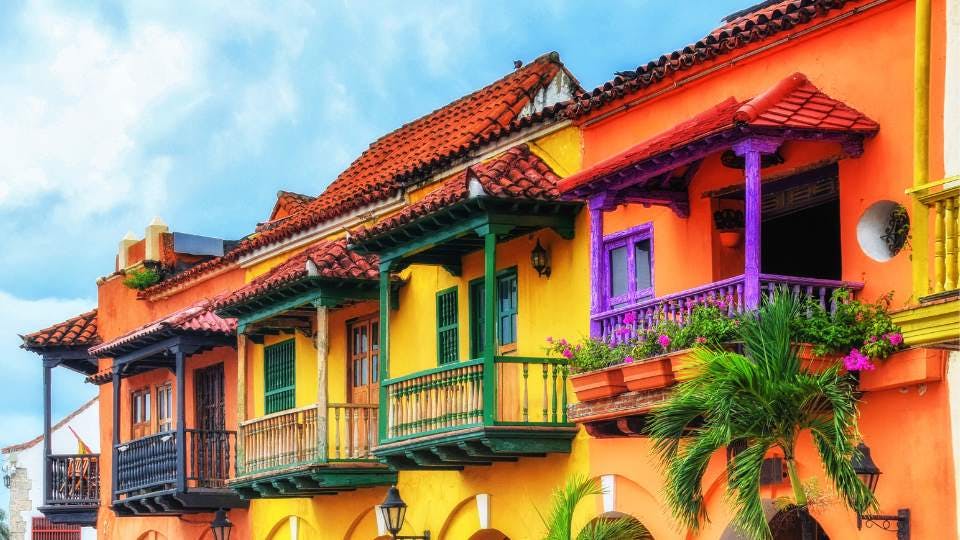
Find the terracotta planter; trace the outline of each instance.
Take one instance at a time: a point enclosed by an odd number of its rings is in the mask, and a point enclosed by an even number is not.
[[[721,245],[726,248],[735,248],[739,246],[742,240],[742,231],[726,230],[724,231],[719,231],[719,237]]]
[[[814,372],[820,372],[830,366],[840,362],[841,357],[837,355],[830,355],[818,356],[813,353],[814,345],[807,343],[799,343],[798,357],[801,361],[801,365],[808,370]]]
[[[641,361],[623,365],[623,379],[626,386],[630,391],[637,391],[664,388],[673,384],[678,380],[683,380],[682,371],[684,361],[691,353],[690,348],[664,355],[648,358]]]
[[[600,370],[571,375],[570,380],[574,391],[579,401],[588,401],[612,397],[622,393],[626,391],[621,364]]]
[[[902,388],[939,381],[943,379],[946,367],[947,351],[939,349],[921,348],[914,348],[896,352],[884,360],[878,361],[876,370],[860,372],[860,389],[864,391],[877,391],[898,388]]]

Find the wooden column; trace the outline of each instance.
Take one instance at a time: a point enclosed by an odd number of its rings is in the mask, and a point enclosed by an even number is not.
[[[319,302],[315,303],[316,309],[317,327],[316,332],[317,368],[317,444],[319,461],[325,463],[328,459],[328,420],[327,416],[328,404],[328,308]]]
[[[176,486],[178,491],[183,492],[186,488],[186,465],[187,461],[186,450],[185,402],[185,356],[182,348],[178,346],[174,350],[175,357],[176,387],[177,425],[176,437],[177,459],[177,469]]]
[[[43,434],[43,454],[44,458],[43,471],[43,504],[48,506],[50,498],[50,489],[51,485],[50,470],[50,457],[52,453],[51,435],[52,413],[51,387],[52,363],[44,359],[43,368],[43,421],[44,425]]]
[[[390,345],[389,338],[390,303],[390,273],[393,261],[381,261],[380,268],[380,283],[379,290],[380,296],[379,300],[380,304],[379,315],[380,342],[379,359],[380,383],[379,387],[381,411],[378,416],[379,441],[385,441],[388,436],[387,430],[390,406],[387,395],[387,387],[385,383],[389,378],[390,371],[389,366]]]
[[[110,500],[115,500],[118,487],[118,457],[119,453],[116,448],[120,443],[120,407],[121,385],[121,367],[114,364],[113,369],[112,379],[113,401],[112,406],[113,416],[112,420],[113,428],[112,437],[113,447],[111,450],[111,489]]]
[[[604,285],[606,277],[603,272],[607,262],[603,260],[603,214],[607,200],[606,195],[601,195],[590,198],[589,203],[590,233],[591,301],[591,316],[604,311]],[[591,337],[599,337],[601,332],[600,324],[591,317],[590,330]]]
[[[484,243],[484,319],[485,323],[484,334],[484,361],[482,377],[483,421],[484,425],[492,425],[495,421],[495,413],[497,409],[496,396],[496,372],[495,357],[497,353],[497,331],[499,322],[497,318],[496,246],[496,233],[488,227],[483,233]]]
[[[764,153],[773,153],[782,141],[766,138],[750,138],[733,145],[734,153],[745,158],[745,236],[744,259],[744,304],[746,309],[756,309],[760,304],[761,240],[761,208],[762,200],[761,177],[761,158]]]
[[[236,439],[236,463],[238,467],[243,465],[245,456],[244,443],[244,433],[240,430],[240,426],[246,419],[246,377],[247,355],[247,337],[243,332],[242,328],[238,326],[237,333],[237,408],[237,427],[238,435]]]

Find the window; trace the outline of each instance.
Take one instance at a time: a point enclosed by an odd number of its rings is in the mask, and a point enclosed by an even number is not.
[[[295,404],[295,340],[291,339],[274,345],[264,347],[265,410],[265,415],[293,408]]]
[[[603,309],[613,308],[620,305],[653,296],[652,224],[648,223],[605,237],[603,241],[603,259],[601,268],[605,277],[604,292],[606,304]]]
[[[172,398],[172,386],[170,382],[156,387],[157,425],[158,432],[163,432],[172,431],[173,427]]]
[[[497,276],[497,338],[501,351],[515,349],[517,340],[518,294],[518,284],[516,267],[499,272]],[[471,358],[480,358],[484,353],[484,338],[486,325],[484,318],[484,282],[483,277],[470,282],[469,298],[470,324],[470,346]]]
[[[133,439],[141,438],[150,434],[151,428],[151,393],[149,389],[140,389],[132,392],[131,397],[132,431],[131,435]]]
[[[437,345],[438,363],[442,365],[458,361],[459,357],[458,344],[459,337],[457,288],[455,287],[437,293],[436,302],[437,326]]]

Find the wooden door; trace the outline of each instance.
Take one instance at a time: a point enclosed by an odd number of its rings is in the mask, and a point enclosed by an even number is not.
[[[194,375],[195,410],[195,429],[187,440],[188,453],[192,451],[194,455],[190,462],[195,468],[189,476],[194,476],[199,487],[222,487],[229,474],[229,443],[225,429],[225,409],[224,370],[223,363],[195,370]]]
[[[350,340],[349,355],[349,382],[348,394],[350,403],[367,404],[377,404],[379,399],[379,326],[377,317],[371,317],[349,323],[348,334]]]

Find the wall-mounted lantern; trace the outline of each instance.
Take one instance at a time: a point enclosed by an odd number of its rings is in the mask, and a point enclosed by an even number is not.
[[[407,505],[401,498],[398,490],[396,486],[391,486],[388,491],[387,496],[383,503],[378,507],[384,522],[388,531],[394,540],[430,540],[430,532],[426,530],[422,536],[400,536],[398,535],[403,526],[404,522]]]
[[[897,534],[897,540],[910,540],[910,509],[899,509],[896,515],[862,515],[858,513],[857,520],[858,531],[866,524],[867,528],[875,526],[885,530],[894,530]],[[852,465],[854,470],[863,483],[874,493],[880,477],[881,471],[872,459],[871,452],[868,446],[862,442],[857,445],[857,451],[852,459]]]
[[[214,540],[229,540],[233,525],[227,517],[227,511],[222,508],[216,511],[214,519],[211,525],[211,529]]]
[[[536,245],[531,252],[531,263],[533,267],[537,272],[540,277],[550,277],[551,271],[549,254],[540,242],[538,238]]]

